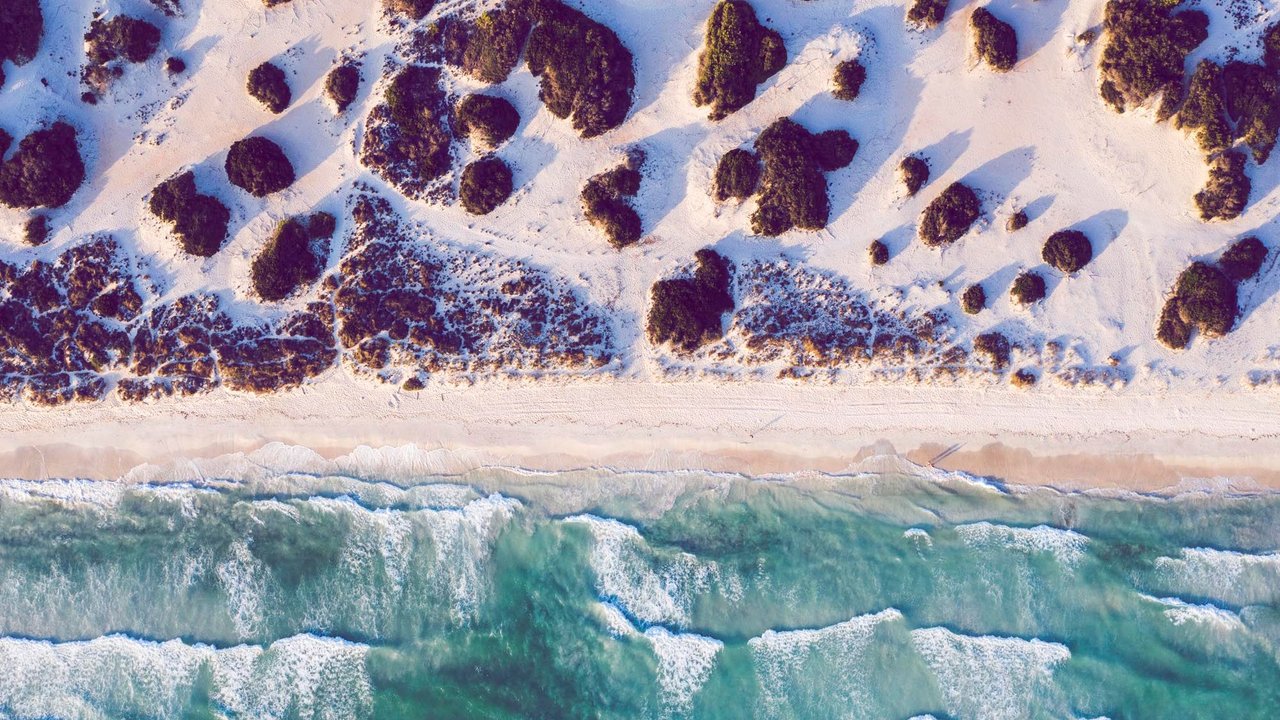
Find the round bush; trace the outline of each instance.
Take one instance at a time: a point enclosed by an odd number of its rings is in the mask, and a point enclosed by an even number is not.
[[[881,241],[877,240],[872,242],[869,249],[869,257],[872,264],[876,266],[883,266],[889,261],[890,255],[888,247]]]
[[[912,155],[904,158],[900,165],[900,170],[905,187],[909,196],[914,196],[928,181],[930,177],[930,169],[928,163],[923,159],[917,156]]]
[[[187,67],[185,61],[181,58],[176,56],[172,56],[167,58],[165,63],[167,72],[170,74],[179,74],[184,73]]]
[[[967,314],[974,315],[985,309],[987,301],[986,297],[985,290],[981,284],[975,284],[966,288],[961,297],[961,304],[962,308]]]
[[[1006,230],[1011,233],[1025,228],[1029,223],[1029,218],[1026,210],[1018,210],[1009,217],[1006,223]]]
[[[1046,295],[1046,286],[1044,278],[1035,272],[1028,271],[1019,275],[1015,280],[1010,292],[1012,298],[1021,305],[1030,305],[1043,299]]]
[[[981,205],[975,192],[967,186],[958,182],[950,185],[933,201],[924,210],[918,232],[922,241],[929,247],[937,247],[952,244],[967,232],[980,215]]]
[[[505,162],[495,157],[487,157],[470,164],[463,170],[460,187],[460,199],[465,209],[472,214],[481,215],[487,214],[507,200],[511,194],[513,187],[511,170]]]
[[[302,286],[319,278],[323,263],[314,246],[314,238],[303,223],[297,219],[291,218],[279,226],[276,232],[253,262],[251,268],[251,277],[255,290],[263,300],[276,301],[290,296]]]
[[[79,153],[76,130],[66,122],[57,122],[48,128],[31,133],[20,142],[18,149],[8,161],[0,165],[0,204],[17,208],[31,208],[39,206],[55,208],[66,204],[83,183],[85,176],[85,167]],[[0,147],[6,148],[12,140],[0,131]]]
[[[1268,250],[1257,237],[1247,237],[1232,245],[1222,256],[1219,261],[1219,266],[1225,275],[1234,282],[1238,283],[1254,277],[1260,269],[1268,254]]]
[[[849,166],[856,154],[860,144],[845,131],[836,129],[825,131],[816,135],[814,141],[816,155],[819,166],[824,172],[830,172]]]
[[[758,184],[760,173],[760,163],[756,154],[741,148],[736,148],[727,152],[718,163],[715,176],[714,191],[717,200],[724,201],[730,198],[744,199],[754,194]]]
[[[281,68],[269,62],[264,62],[252,70],[249,75],[247,88],[250,95],[259,101],[272,112],[278,114],[287,108],[291,101],[291,91],[288,85],[285,73]]]
[[[1013,27],[997,18],[985,8],[979,8],[974,10],[971,16],[971,25],[974,31],[974,43],[976,54],[995,70],[1005,72],[1013,68],[1018,58],[1017,37]]]
[[[833,78],[833,95],[838,99],[846,101],[854,101],[858,96],[861,88],[867,77],[866,69],[857,59],[842,61],[836,66]]]
[[[1203,262],[1195,262],[1180,275],[1175,287],[1179,315],[1183,321],[1210,337],[1219,337],[1228,333],[1234,327],[1238,313],[1238,298],[1236,285],[1218,268]]]
[[[1070,274],[1080,270],[1092,260],[1093,252],[1091,243],[1083,233],[1077,230],[1063,230],[1053,233],[1047,240],[1042,251],[1042,257],[1045,262],[1062,272]]]
[[[345,62],[333,68],[326,79],[325,89],[326,93],[335,104],[339,113],[344,112],[357,97],[360,83],[360,69],[354,62]]]
[[[519,113],[511,103],[503,98],[491,95],[471,94],[463,98],[458,104],[456,111],[459,132],[469,135],[488,147],[496,147],[512,137],[518,128],[520,120]]]
[[[293,167],[281,148],[271,140],[260,136],[254,136],[235,142],[230,149],[225,164],[225,169],[230,182],[258,198],[287,188],[294,183],[295,175]]]

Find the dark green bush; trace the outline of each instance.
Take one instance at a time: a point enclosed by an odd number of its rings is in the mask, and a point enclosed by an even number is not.
[[[633,153],[626,163],[589,179],[581,194],[585,217],[592,223],[602,229],[611,245],[619,249],[637,242],[643,233],[641,218],[626,199],[638,193],[641,178],[639,168],[643,161],[643,153]]]
[[[719,201],[724,201],[730,198],[744,199],[754,194],[757,188],[760,174],[760,163],[756,154],[741,148],[735,148],[724,154],[717,166],[714,184],[714,196]]]
[[[900,163],[900,172],[909,197],[914,196],[928,181],[930,177],[930,167],[924,159],[914,155],[906,156]]]
[[[1042,249],[1042,258],[1046,263],[1062,272],[1069,274],[1076,272],[1089,263],[1093,257],[1093,251],[1091,243],[1085,234],[1077,230],[1062,230],[1051,234]]]
[[[1210,60],[1203,60],[1198,65],[1191,78],[1184,102],[1175,116],[1175,123],[1178,128],[1195,130],[1198,144],[1206,154],[1217,153],[1231,146],[1233,138],[1232,131],[1226,117],[1226,106],[1222,91],[1221,68]]]
[[[214,197],[198,194],[193,173],[188,171],[163,182],[153,190],[149,205],[151,212],[161,219],[172,224],[176,235],[183,250],[190,254],[208,258],[220,250],[227,236],[227,228],[230,217],[229,209]]]
[[[1046,284],[1044,278],[1034,271],[1025,271],[1016,278],[1010,292],[1012,298],[1021,305],[1028,305],[1042,300],[1046,295]]]
[[[166,70],[169,74],[174,75],[184,73],[187,67],[185,62],[181,57],[172,56],[166,59],[165,64]]]
[[[398,129],[390,151],[395,160],[403,161],[412,166],[418,179],[429,180],[439,177],[448,171],[452,164],[451,147],[452,139],[446,120],[448,110],[445,101],[446,97],[439,84],[440,71],[436,68],[410,64],[399,71],[388,86],[384,95],[391,119]]]
[[[434,6],[436,0],[383,0],[384,7],[392,14],[402,15],[414,20],[422,20]],[[283,0],[267,0],[268,3],[279,2]]]
[[[1183,349],[1190,344],[1192,329],[1190,325],[1182,319],[1178,300],[1176,295],[1167,300],[1163,307],[1158,321],[1156,334],[1156,338],[1171,349]]]
[[[323,238],[313,236],[308,227],[317,225],[314,218],[304,221],[291,217],[279,225],[275,233],[268,241],[251,265],[251,279],[255,290],[261,299],[268,301],[278,301],[293,294],[301,287],[317,280],[322,271],[327,250],[324,246]]]
[[[232,184],[245,190],[256,197],[262,197],[284,189],[293,184],[295,177],[293,166],[277,144],[262,136],[254,136],[236,142],[231,147],[225,162],[225,170],[229,180]]]
[[[75,128],[64,122],[57,122],[48,128],[33,132],[21,141],[17,150],[9,160],[0,165],[0,204],[15,208],[60,207],[68,202],[84,181],[85,167],[79,153]],[[0,143],[7,147],[11,140]]]
[[[1018,60],[1018,48],[1016,32],[1012,26],[1000,20],[984,7],[979,7],[974,10],[971,16],[971,25],[974,35],[974,47],[978,57],[994,69],[1001,72],[1006,72],[1012,69]]]
[[[665,279],[655,283],[651,292],[651,304],[647,321],[647,335],[654,346],[669,343],[679,352],[691,352],[723,336],[723,315],[733,309],[734,303],[730,290],[732,268],[728,260],[714,251],[703,248],[696,255],[698,265],[693,277]]]
[[[962,294],[961,299],[961,307],[967,314],[974,315],[978,313],[986,307],[986,296],[984,287],[980,284],[975,284],[966,288]]]
[[[1011,357],[1011,345],[1008,339],[1002,334],[998,332],[989,332],[977,336],[974,341],[974,351],[988,357],[996,369],[1002,370],[1008,367]]]
[[[1235,137],[1244,141],[1250,148],[1256,162],[1260,165],[1266,162],[1275,146],[1280,132],[1280,78],[1270,69],[1262,65],[1231,61],[1223,67],[1222,80],[1227,112],[1236,123]]]
[[[1208,16],[1196,9],[1173,14],[1174,4],[1149,0],[1109,0],[1105,10],[1104,24],[1107,40],[1099,65],[1103,79],[1100,88],[1101,96],[1119,112],[1141,105],[1156,95],[1163,96],[1159,114],[1162,119],[1171,116],[1182,97],[1185,57],[1208,37]]]
[[[1179,276],[1175,286],[1178,312],[1181,319],[1190,326],[1210,337],[1219,337],[1228,333],[1234,327],[1238,314],[1238,299],[1236,285],[1218,268],[1203,262],[1195,262]]]
[[[883,266],[889,261],[890,255],[888,247],[880,239],[872,242],[869,248],[869,258],[871,263],[876,266]]]
[[[338,113],[343,113],[354,101],[358,95],[361,78],[359,65],[353,61],[345,61],[333,68],[326,78],[325,89],[327,95],[335,103]]]
[[[981,211],[981,204],[975,192],[964,184],[957,182],[949,186],[924,209],[918,231],[920,239],[929,247],[936,247],[950,245],[963,236],[979,218]]]
[[[312,214],[308,220],[307,225],[307,231],[310,237],[314,240],[324,240],[331,239],[336,229],[336,218],[329,212],[320,211]]]
[[[5,59],[11,60],[17,65],[24,65],[33,59],[38,51],[44,28],[43,18],[39,0],[4,0],[0,5],[0,28],[4,28],[0,35],[0,64]]]
[[[142,63],[149,59],[156,51],[160,43],[161,35],[159,28],[149,22],[129,16],[119,15],[108,21],[98,18],[93,20],[84,38],[87,44],[87,54],[90,62],[102,65],[118,59],[124,59],[131,63]]]
[[[489,148],[498,146],[513,136],[519,125],[520,119],[519,113],[511,103],[503,98],[491,95],[471,94],[464,97],[458,104],[456,109],[457,127],[459,134],[468,135]]]
[[[504,82],[517,63],[529,33],[530,25],[528,14],[518,5],[510,5],[505,9],[486,11],[464,33],[465,41],[459,53],[446,53],[446,57],[457,55],[455,64],[460,64],[463,70],[477,79],[492,84]]]
[[[787,59],[785,46],[780,35],[759,22],[751,5],[745,0],[722,0],[715,6],[707,23],[704,49],[699,61],[699,71],[693,97],[696,106],[711,105],[710,120],[720,120],[751,102],[755,96],[758,86],[784,67]]]
[[[292,97],[285,73],[281,68],[269,62],[264,62],[252,70],[248,77],[247,89],[250,95],[256,99],[272,112],[278,114],[287,108],[291,101]]]
[[[526,55],[526,63],[531,73],[540,79],[540,99],[554,116],[571,119],[573,127],[585,138],[595,137],[621,124],[630,110],[635,80],[632,55],[612,30],[555,0],[540,0],[535,9],[536,24],[530,34]]]
[[[948,0],[914,0],[907,13],[907,22],[925,28],[934,28],[944,20],[948,5]]]
[[[1195,195],[1195,202],[1203,220],[1207,221],[1216,219],[1231,220],[1241,215],[1247,205],[1251,189],[1251,182],[1245,172],[1246,159],[1242,153],[1233,150],[1225,152],[1213,159],[1209,169],[1210,176],[1205,188]]]
[[[1250,236],[1235,243],[1223,253],[1218,264],[1223,273],[1232,281],[1238,283],[1250,279],[1258,273],[1268,254],[1266,246],[1256,237]]]
[[[816,136],[789,118],[780,118],[764,130],[754,143],[764,166],[757,209],[751,218],[753,233],[774,237],[793,228],[812,230],[823,229],[829,220],[830,204],[824,171],[850,161],[857,148],[856,142],[841,130]]]
[[[838,99],[846,101],[853,101],[859,96],[860,90],[866,79],[866,68],[856,59],[841,61],[836,67],[833,78],[833,95]]]
[[[813,145],[816,159],[820,168],[824,172],[832,172],[848,166],[853,160],[859,148],[858,142],[850,136],[847,131],[840,129],[834,129],[819,133],[814,138]]]
[[[47,216],[40,213],[36,213],[31,216],[24,225],[24,239],[26,243],[31,246],[36,246],[43,245],[48,239],[50,232]]]
[[[465,209],[472,214],[481,215],[487,214],[507,200],[511,195],[513,187],[511,170],[504,161],[496,157],[489,156],[469,164],[463,170],[460,186],[460,199]]]

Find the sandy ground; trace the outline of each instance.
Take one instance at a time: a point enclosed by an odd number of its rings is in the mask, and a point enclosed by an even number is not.
[[[457,473],[491,465],[556,471],[599,466],[640,470],[705,469],[759,474],[875,470],[881,456],[898,455],[917,464],[1023,484],[1070,488],[1120,488],[1142,491],[1200,488],[1246,490],[1280,488],[1280,408],[1256,393],[1191,392],[1155,395],[1128,393],[1067,397],[1007,390],[897,386],[853,387],[771,383],[650,382],[482,384],[402,393],[339,376],[306,390],[269,397],[250,397],[223,392],[192,400],[143,405],[108,403],[73,410],[6,409],[0,412],[0,475],[28,478],[69,477],[112,479],[143,463],[160,464],[252,451],[274,442],[307,447],[330,459],[361,447],[413,447],[426,451],[420,473]]]

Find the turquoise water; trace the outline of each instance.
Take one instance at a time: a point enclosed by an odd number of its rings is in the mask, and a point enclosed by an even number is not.
[[[939,718],[1270,718],[1280,705],[1280,497],[1191,494],[1171,500],[1002,490],[959,478],[889,475],[771,481],[697,474],[659,475],[478,473],[461,479],[347,477],[258,472],[251,478],[143,484],[68,482],[0,484],[0,718]]]

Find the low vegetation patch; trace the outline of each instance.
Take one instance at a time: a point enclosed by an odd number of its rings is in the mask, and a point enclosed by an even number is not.
[[[1260,165],[1266,162],[1275,146],[1280,129],[1280,75],[1274,70],[1263,65],[1232,61],[1224,66],[1222,73],[1223,94],[1228,115],[1236,124],[1234,136],[1249,146],[1256,163]]]
[[[519,113],[509,101],[501,97],[482,94],[468,94],[458,104],[455,112],[458,134],[468,135],[485,147],[493,148],[505,142],[515,134],[520,122]]]
[[[858,59],[850,59],[838,63],[835,69],[833,77],[833,95],[838,99],[846,101],[856,100],[867,77],[866,67]]]
[[[760,170],[760,160],[754,153],[742,148],[736,148],[729,151],[722,157],[717,166],[714,183],[714,194],[716,199],[722,202],[731,198],[745,199],[755,194],[759,182]]]
[[[325,86],[326,95],[333,101],[339,114],[343,113],[357,98],[361,79],[360,66],[355,61],[347,60],[335,66],[326,77]]]
[[[1226,104],[1222,90],[1222,68],[1210,60],[1201,60],[1191,78],[1185,99],[1174,118],[1176,127],[1194,131],[1197,142],[1202,151],[1210,155],[1224,150],[1232,145],[1233,135],[1226,116]]]
[[[757,87],[784,67],[788,58],[781,35],[760,23],[751,5],[745,0],[722,0],[715,6],[707,23],[704,49],[699,61],[699,71],[693,97],[694,102],[698,107],[710,105],[710,120],[720,120],[751,102],[755,96]]]
[[[1008,367],[1011,357],[1011,345],[1007,337],[1000,333],[994,331],[979,335],[974,340],[974,350],[977,354],[986,356],[997,370],[1003,370]]]
[[[236,142],[231,147],[225,162],[225,170],[231,183],[257,197],[263,197],[291,186],[295,179],[294,168],[279,145],[264,137],[254,136]]]
[[[581,196],[585,215],[589,222],[603,230],[610,244],[617,249],[636,243],[642,237],[642,221],[628,200],[638,193],[642,177],[640,172],[644,159],[644,153],[634,150],[624,163],[606,172],[590,178],[584,187]]]
[[[1280,71],[1280,22],[1276,22],[1267,28],[1263,37],[1263,57],[1265,65],[1274,71]]]
[[[961,306],[965,313],[975,315],[985,309],[987,302],[985,290],[981,284],[975,284],[967,287],[962,294],[961,299]]]
[[[248,93],[273,113],[279,114],[289,106],[292,97],[285,73],[279,66],[269,62],[265,62],[254,68],[249,74],[247,85]]]
[[[569,120],[583,138],[595,137],[621,124],[630,110],[635,80],[632,55],[612,29],[555,0],[541,0],[535,4],[534,17],[536,24],[531,31],[525,55],[528,69],[540,82],[540,98],[552,115]]]
[[[1081,269],[1093,259],[1093,249],[1090,241],[1083,232],[1076,230],[1062,230],[1051,234],[1042,249],[1042,258],[1046,263],[1064,273],[1071,274]]]
[[[24,240],[28,246],[37,246],[42,245],[48,241],[50,233],[47,216],[41,213],[36,213],[29,218],[24,225]]]
[[[889,261],[890,257],[889,249],[885,243],[879,240],[872,242],[869,248],[869,259],[872,265],[877,266],[883,266]]]
[[[132,63],[146,62],[157,51],[161,37],[161,33],[158,27],[144,20],[125,15],[118,15],[109,20],[98,18],[94,19],[84,37],[89,61],[94,64],[105,65],[113,61],[122,60]]]
[[[815,135],[789,118],[781,118],[764,130],[755,141],[755,147],[763,163],[764,169],[760,180],[758,206],[751,219],[753,233],[774,237],[794,228],[817,230],[826,227],[830,213],[830,205],[825,174],[851,163],[858,147],[857,142],[843,130],[829,131]]]
[[[938,247],[950,245],[963,236],[978,219],[981,213],[981,204],[975,192],[967,185],[957,182],[949,186],[924,209],[917,234],[928,247]]]
[[[974,49],[979,58],[996,71],[1006,72],[1012,69],[1018,60],[1018,48],[1016,32],[1011,25],[999,19],[983,6],[973,10],[970,23],[973,33]]]
[[[1008,232],[1013,233],[1026,227],[1029,223],[1029,217],[1027,213],[1023,208],[1011,214],[1006,223],[1006,228]]]
[[[650,342],[656,345],[670,344],[677,351],[689,353],[723,336],[723,315],[735,308],[730,288],[733,272],[732,266],[727,259],[710,249],[701,249],[696,254],[697,266],[692,276],[659,280],[651,289],[651,302],[647,323],[647,332]]]
[[[39,0],[4,0],[0,5],[0,27],[5,30],[0,33],[0,64],[7,58],[17,65],[24,65],[33,59],[38,51],[44,28],[43,18]]]
[[[446,28],[445,59],[480,81],[492,84],[504,82],[518,62],[530,30],[530,18],[525,6],[517,3],[511,3],[505,8],[487,11],[478,17],[474,23],[466,24],[452,19]]]
[[[1242,153],[1233,150],[1222,153],[1211,161],[1209,169],[1209,179],[1204,189],[1197,193],[1194,199],[1202,219],[1208,221],[1217,219],[1230,220],[1240,216],[1247,205],[1251,189],[1251,182],[1245,171],[1246,158]]]
[[[375,107],[369,116],[365,138],[361,151],[361,162],[410,197],[420,197],[434,181],[447,173],[453,165],[452,145],[453,141],[449,120],[450,109],[440,85],[440,72],[438,68],[419,65],[410,65],[399,70],[388,85],[384,95],[385,103]]]
[[[930,177],[930,167],[924,159],[914,155],[910,155],[904,158],[901,162],[899,169],[903,182],[909,196],[914,196],[928,181]]]
[[[421,20],[431,11],[435,4],[435,0],[383,0],[383,4],[387,11],[395,15],[401,15],[416,21]],[[286,0],[266,0],[268,5]]]
[[[1231,281],[1238,283],[1252,278],[1258,273],[1268,254],[1266,246],[1256,236],[1252,236],[1239,240],[1226,250],[1218,261],[1218,266]]]
[[[509,198],[513,189],[512,171],[503,160],[493,156],[489,156],[471,163],[464,168],[460,184],[460,200],[466,210],[474,215],[484,215],[490,213]]]
[[[1044,278],[1034,271],[1025,271],[1016,278],[1011,288],[1010,294],[1014,301],[1021,305],[1030,305],[1043,299],[1046,295],[1046,284]]]
[[[33,132],[24,138],[11,158],[0,166],[0,203],[12,208],[60,207],[66,204],[83,183],[85,176],[85,167],[79,152],[76,131],[70,124],[59,121],[47,128]],[[12,139],[0,130],[0,150],[6,150]]]
[[[163,182],[153,190],[149,204],[150,211],[162,220],[171,224],[183,250],[189,254],[208,258],[220,250],[227,236],[227,228],[230,216],[228,208],[214,197],[198,193],[193,172],[187,171]]]
[[[1197,9],[1173,13],[1177,3],[1142,0],[1111,0],[1106,4],[1104,24],[1107,40],[1100,62],[1102,80],[1100,89],[1103,99],[1120,112],[1139,106],[1158,96],[1162,98],[1159,114],[1162,120],[1172,115],[1181,100],[1185,58],[1208,37],[1208,17]]]
[[[328,242],[332,236],[336,223],[332,215],[322,212],[305,219],[291,218],[281,223],[252,263],[251,278],[255,290],[262,300],[276,301],[292,296],[299,288],[317,281],[328,257]]]
[[[909,24],[925,29],[931,29],[942,23],[948,7],[949,0],[914,0],[907,12],[906,19]]]

